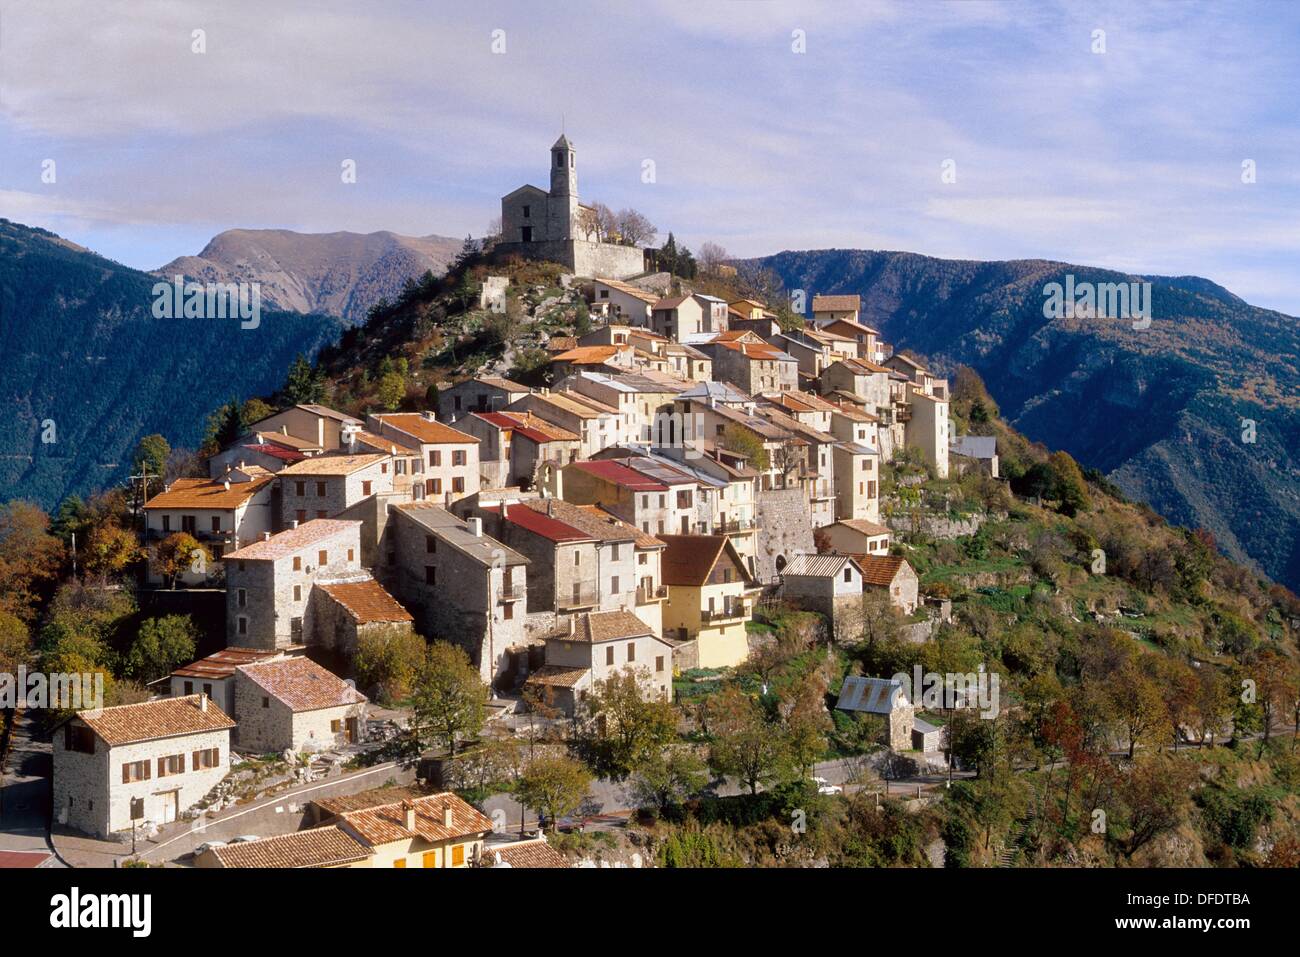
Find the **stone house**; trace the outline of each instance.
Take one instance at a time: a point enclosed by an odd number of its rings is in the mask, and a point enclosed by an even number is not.
[[[796,359],[799,373],[810,379],[818,377],[825,368],[842,358],[856,358],[856,344],[851,340],[837,334],[808,329],[802,329],[774,336],[767,342]]]
[[[165,684],[171,697],[187,697],[197,694],[204,694],[213,701],[228,715],[234,716],[234,674],[236,667],[279,657],[283,652],[261,649],[228,647],[211,655],[176,669],[165,679],[154,684]]]
[[[163,577],[156,565],[157,545],[179,531],[189,534],[206,550],[211,561],[204,560],[191,565],[191,569],[180,576],[180,581],[188,585],[203,584],[219,570],[223,555],[259,538],[274,528],[273,494],[276,476],[256,466],[229,471],[222,479],[180,478],[169,484],[144,504],[149,582],[155,584],[162,582]]]
[[[609,316],[635,326],[649,327],[653,307],[660,297],[637,286],[614,279],[598,278],[592,284],[589,300],[593,306],[605,305]]]
[[[254,753],[320,751],[359,741],[363,738],[367,698],[350,685],[306,657],[288,657],[236,667],[234,678],[236,729],[234,743],[241,751]]]
[[[309,442],[277,433],[263,433],[259,432],[242,438],[224,450],[208,458],[209,476],[215,480],[221,479],[233,469],[255,466],[273,473],[322,451]]]
[[[391,632],[409,633],[413,631],[414,617],[375,580],[367,576],[347,580],[319,583],[313,593],[311,601],[319,638],[315,643],[334,651],[351,661],[363,636]]]
[[[464,522],[443,508],[427,501],[393,506],[382,549],[386,563],[375,573],[413,615],[419,632],[427,637],[447,640],[464,648],[486,682],[494,683],[509,666],[509,651],[526,647],[527,557],[484,533],[482,518],[473,517]]]
[[[879,471],[879,454],[875,448],[855,443],[836,441],[832,447],[837,519],[879,521],[878,495]]]
[[[949,398],[946,378],[937,377],[924,366],[915,360],[901,353],[895,353],[884,360],[883,365],[902,375],[918,389],[926,395],[945,400]]]
[[[578,458],[589,458],[601,449],[619,441],[623,431],[619,410],[578,392],[542,390],[519,398],[508,406],[505,412],[530,414],[579,436]]]
[[[454,793],[446,792],[345,811],[328,822],[353,838],[369,851],[369,866],[377,868],[457,868],[474,866],[482,857],[485,838],[494,831],[492,821]]]
[[[458,422],[464,431],[480,440],[479,452],[482,465],[496,460],[502,463],[500,487],[516,485],[526,489],[533,486],[539,465],[544,462],[554,462],[562,465],[577,460],[581,445],[580,435],[525,411],[505,411],[488,413],[472,413]]]
[[[910,415],[905,424],[905,440],[908,447],[917,448],[926,462],[932,466],[938,479],[946,479],[949,473],[948,457],[951,426],[948,413],[948,402],[914,389],[911,394]]]
[[[813,324],[819,327],[841,320],[858,322],[861,308],[861,297],[857,295],[842,295],[814,295],[811,306]]]
[[[943,728],[932,724],[920,718],[914,718],[912,732],[912,749],[926,753],[939,751],[943,745]]]
[[[688,388],[688,383],[666,375],[649,371],[641,371],[614,375],[586,372],[570,376],[559,383],[560,388],[580,393],[618,410],[621,418],[621,428],[615,444],[651,441],[655,424],[661,412],[669,411],[675,398]]]
[[[965,435],[951,441],[949,450],[950,465],[955,457],[959,474],[971,468],[977,468],[994,478],[999,478],[999,462],[996,436],[983,436]]]
[[[658,536],[664,533],[689,534],[699,530],[704,523],[696,507],[700,489],[695,479],[680,469],[643,457],[617,457],[574,463],[562,469],[562,499],[579,505],[598,505],[633,525],[646,534]]]
[[[891,750],[903,751],[912,749],[912,734],[915,718],[915,706],[908,699],[905,687],[900,680],[849,675],[845,677],[835,707],[840,710],[878,715],[886,719],[886,730],[882,740]]]
[[[875,521],[856,519],[842,519],[817,530],[814,536],[819,551],[849,555],[888,555],[893,533],[890,528]]]
[[[595,684],[626,670],[640,673],[648,692],[666,700],[672,700],[672,643],[654,634],[653,629],[630,611],[588,612],[570,617],[562,628],[546,637],[545,666],[529,676],[524,687],[538,691],[547,703],[569,717],[579,714],[583,703]]]
[[[882,362],[886,357],[879,347],[881,342],[879,331],[861,322],[848,319],[836,319],[820,325],[820,329],[851,339],[855,344],[857,358],[877,363]]]
[[[752,395],[762,392],[777,391],[795,391],[799,389],[799,361],[777,346],[763,341],[725,340],[720,338],[700,348],[712,357],[715,379],[733,384],[741,390]]]
[[[863,578],[861,569],[850,555],[812,555],[804,554],[793,557],[781,571],[781,597],[796,607],[823,615],[828,621],[833,639],[839,641],[855,640],[860,630],[863,598]]]
[[[833,363],[824,370],[818,380],[823,396],[839,392],[847,392],[864,400],[863,412],[878,417],[889,414],[892,407],[894,394],[891,390],[891,380],[895,374],[888,368],[866,360],[845,358]]]
[[[52,803],[54,820],[71,828],[100,837],[131,830],[134,824],[146,828],[175,821],[209,793],[228,774],[231,730],[235,724],[212,700],[200,694],[80,712],[55,728],[52,738]]]
[[[717,307],[720,300],[698,295],[688,294],[661,298],[653,304],[650,325],[652,332],[681,343],[688,336],[708,333],[726,332],[726,304],[721,302],[721,311]]]
[[[854,554],[855,559],[862,570],[865,591],[884,590],[889,597],[890,603],[906,614],[914,613],[919,603],[919,578],[909,564],[902,556]]]
[[[526,386],[500,377],[484,376],[463,381],[439,392],[437,416],[442,422],[452,423],[471,412],[488,412],[500,410],[532,391]]]
[[[347,449],[352,434],[362,428],[362,423],[358,419],[317,404],[299,404],[283,410],[253,424],[250,428],[251,433],[277,433],[307,441],[314,448],[325,451],[341,451]]]
[[[611,375],[632,370],[635,364],[635,349],[629,345],[591,345],[577,347],[554,354],[551,359],[551,376],[553,381],[558,381],[570,375],[582,372]]]
[[[669,371],[679,379],[695,383],[712,381],[712,360],[708,355],[691,345],[671,342],[662,346],[662,354],[668,363]]]
[[[311,644],[332,644],[334,639],[323,632],[331,622],[318,619],[311,597],[316,583],[351,580],[366,577],[360,565],[360,521],[317,519],[265,538],[226,556],[227,645],[268,650]]]
[[[666,546],[663,558],[663,577],[669,588],[668,602],[664,610],[664,635],[678,642],[696,641],[699,666],[703,668],[732,667],[747,659],[749,651],[746,624],[752,617],[752,606],[759,589],[742,559],[724,535],[659,536]]]
[[[329,454],[305,460],[282,470],[277,474],[281,507],[281,527],[291,527],[295,522],[300,525],[312,519],[332,519],[364,499],[393,491],[392,456],[381,453]]]
[[[437,421],[431,412],[370,414],[367,419],[369,429],[381,438],[391,439],[419,454],[419,462],[416,478],[412,485],[412,499],[426,500],[445,505],[477,492],[481,486],[479,442],[475,437]]]

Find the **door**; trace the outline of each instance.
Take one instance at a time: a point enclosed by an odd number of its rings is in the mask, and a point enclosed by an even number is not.
[[[159,795],[162,801],[162,823],[165,824],[176,821],[178,817],[179,803],[179,789]]]
[[[346,739],[348,743],[354,743],[358,738],[358,719],[355,717],[349,717],[346,723]]]

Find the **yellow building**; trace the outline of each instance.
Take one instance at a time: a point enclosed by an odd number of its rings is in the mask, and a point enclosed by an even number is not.
[[[341,813],[335,823],[338,828],[370,851],[368,866],[379,868],[433,868],[473,866],[482,853],[483,841],[492,831],[492,821],[456,795],[446,792],[423,797],[418,797]]]
[[[749,654],[746,624],[751,618],[754,598],[760,589],[739,554],[725,535],[657,535],[667,545],[662,558],[662,580],[670,587],[663,620],[665,637],[697,641],[698,666],[702,668],[731,667],[743,662]]]

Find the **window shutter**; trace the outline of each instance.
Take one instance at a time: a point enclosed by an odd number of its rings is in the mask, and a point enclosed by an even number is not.
[[[160,757],[157,761],[158,776],[161,778],[166,775],[166,758]]]
[[[130,765],[125,762],[122,766],[122,783],[125,784],[130,783],[129,769]]]
[[[192,755],[192,760],[193,770],[196,771],[200,770],[200,751],[195,751]]]
[[[151,776],[151,770],[149,761],[143,762],[144,772],[144,780],[150,780]]]

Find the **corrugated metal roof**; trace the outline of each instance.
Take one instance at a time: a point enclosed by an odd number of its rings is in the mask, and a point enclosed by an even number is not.
[[[879,678],[859,676],[845,676],[836,705],[836,709],[877,714],[886,714],[909,703],[901,681]]]

